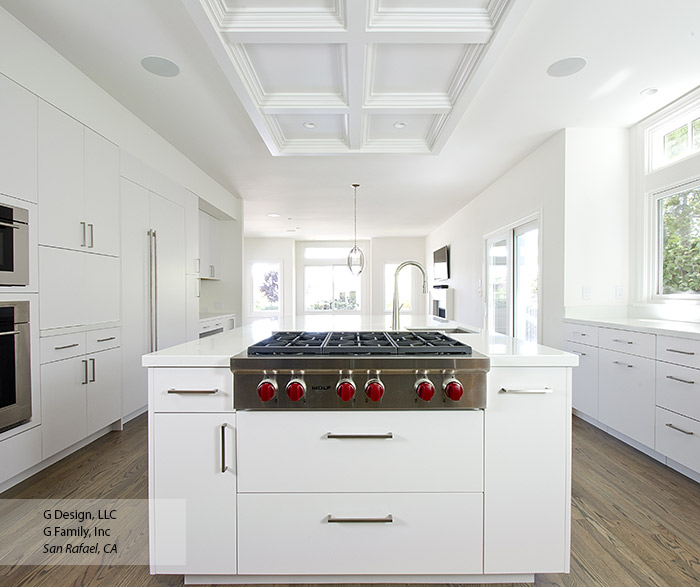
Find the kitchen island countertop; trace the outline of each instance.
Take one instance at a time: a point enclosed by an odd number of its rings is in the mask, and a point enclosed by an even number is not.
[[[192,341],[155,352],[143,356],[142,366],[150,367],[228,367],[231,357],[242,352],[250,345],[269,336],[274,331],[284,330],[317,332],[323,331],[364,330],[391,331],[391,315],[371,316],[350,316],[346,315],[326,316],[311,315],[278,319],[260,320],[214,336]],[[446,334],[471,346],[475,350],[489,357],[492,366],[577,366],[578,356],[560,350],[524,341],[455,322],[435,319],[428,316],[401,316],[401,330],[427,330],[461,329],[466,332]]]

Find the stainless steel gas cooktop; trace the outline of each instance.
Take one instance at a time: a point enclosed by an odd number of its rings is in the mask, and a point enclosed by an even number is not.
[[[279,332],[250,346],[247,351],[230,359],[234,382],[234,407],[241,410],[298,409],[314,410],[385,409],[483,409],[486,402],[486,374],[490,366],[488,358],[472,350],[470,346],[438,332]]]

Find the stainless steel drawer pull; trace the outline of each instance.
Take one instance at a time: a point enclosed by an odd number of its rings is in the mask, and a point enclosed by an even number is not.
[[[554,391],[549,388],[544,388],[522,389],[511,389],[501,388],[498,393],[521,394],[544,394],[551,393]]]
[[[75,343],[67,345],[54,347],[55,350],[62,350],[70,348],[78,347],[79,345],[79,343]]]
[[[117,338],[114,336],[110,337],[101,339],[97,339],[97,341],[95,342],[101,343],[113,340],[114,340]]]
[[[219,392],[219,389],[211,389],[199,390],[195,389],[191,390],[183,390],[171,388],[167,390],[167,394],[215,394]]]
[[[624,366],[629,368],[633,368],[633,365],[625,363],[618,361],[613,361],[613,364],[618,364],[616,365]]]
[[[671,375],[668,375],[665,377],[671,380],[687,384],[695,384],[695,381],[687,380],[676,377]]]
[[[612,339],[612,342],[615,342],[625,344],[634,344],[633,341],[628,341],[620,339]]]
[[[328,432],[326,437],[330,439],[393,439],[393,433],[391,432],[386,433],[382,434],[367,434],[369,433],[352,434],[334,433]]]
[[[577,355],[582,356],[587,356],[587,354],[583,352],[572,350],[571,352]]]
[[[672,429],[687,435],[694,435],[693,431],[688,431],[678,427],[671,423],[667,423],[666,426]]]
[[[17,225],[13,223],[4,222],[0,221],[0,226],[6,227],[14,229],[20,229],[22,226]]]
[[[85,360],[80,361],[83,363],[84,369],[84,378],[82,382],[81,381],[82,385],[86,385],[89,383],[88,370],[88,362],[89,361]]]
[[[221,473],[225,473],[228,469],[226,462],[226,458],[225,447],[226,445],[225,440],[225,433],[227,425],[226,422],[220,426],[221,436]]]
[[[694,356],[695,352],[679,350],[675,349],[667,348],[666,351],[669,352],[686,355],[690,356]]]
[[[390,514],[382,518],[343,518],[335,517],[332,515],[328,515],[327,522],[330,523],[393,523],[393,516]]]
[[[2,332],[1,331],[0,336],[13,336],[21,334],[19,330],[14,330],[16,331],[12,331]]]

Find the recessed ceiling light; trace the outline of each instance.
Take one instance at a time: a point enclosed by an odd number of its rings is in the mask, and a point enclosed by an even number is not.
[[[407,125],[407,123],[402,121],[399,121],[394,123],[394,127],[398,129],[402,129],[406,127]]]
[[[308,129],[312,129],[316,127],[316,125],[315,123],[311,121],[308,121],[303,123],[303,127],[307,128]]]
[[[582,70],[586,66],[587,62],[583,57],[569,57],[552,63],[547,69],[547,74],[553,77],[564,77],[572,75]]]
[[[278,213],[268,213],[268,217],[273,218],[279,218],[281,215]]]
[[[180,71],[178,65],[168,59],[157,56],[146,56],[141,61],[142,66],[149,72],[162,77],[173,77],[178,75]]]
[[[657,88],[650,87],[643,90],[639,93],[643,96],[649,96],[654,94],[658,92]]]
[[[292,233],[296,231],[296,229],[286,229],[286,232]]]

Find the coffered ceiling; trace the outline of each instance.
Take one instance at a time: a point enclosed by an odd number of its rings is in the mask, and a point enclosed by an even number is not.
[[[276,0],[183,0],[272,155],[368,153],[436,153],[442,148],[474,94],[468,91],[496,33],[514,0],[434,0],[426,3],[415,0],[302,0],[291,2]]]

